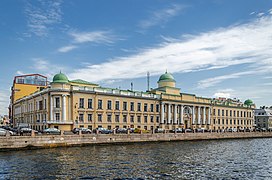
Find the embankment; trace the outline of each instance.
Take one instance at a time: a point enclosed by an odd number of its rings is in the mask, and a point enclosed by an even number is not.
[[[22,149],[29,148],[49,148],[53,147],[76,146],[80,146],[94,144],[120,143],[146,142],[172,141],[204,140],[221,139],[230,139],[253,138],[272,138],[272,132],[240,132],[238,133],[181,133],[173,134],[175,133],[157,134],[101,134],[67,135],[47,135],[25,136],[14,136],[0,137],[0,150]]]

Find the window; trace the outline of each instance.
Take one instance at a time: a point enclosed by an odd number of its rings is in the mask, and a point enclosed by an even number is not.
[[[228,110],[226,110],[226,116],[228,116]]]
[[[127,102],[123,102],[123,110],[126,111],[127,111]]]
[[[220,119],[218,119],[218,124],[220,124]]]
[[[127,122],[127,115],[123,115],[123,122]]]
[[[239,115],[239,111],[237,111],[237,117],[239,117],[240,113]]]
[[[43,100],[39,101],[39,110],[42,110],[43,108],[43,101],[41,101]]]
[[[218,109],[218,116],[220,116],[220,109]]]
[[[48,108],[47,107],[47,103],[45,98],[44,100],[44,109]]]
[[[244,117],[246,117],[246,112],[244,110]]]
[[[235,110],[233,111],[234,117],[236,117],[236,111]]]
[[[134,123],[134,116],[132,114],[130,117],[130,122],[133,123]]]
[[[216,113],[216,110],[214,108],[213,110],[213,114],[215,117]]]
[[[156,104],[156,112],[159,112],[159,104]]]
[[[60,120],[60,113],[56,113],[55,116],[55,120],[58,121]]]
[[[226,123],[228,126],[228,119],[226,119]]]
[[[153,123],[154,121],[154,116],[150,116],[150,122]]]
[[[232,110],[230,110],[230,115],[232,118]]]
[[[119,116],[120,118],[119,114],[116,114],[115,117],[115,122],[119,122]]]
[[[232,118],[230,121],[230,124],[232,124]]]
[[[88,129],[92,130],[92,125],[88,125]]]
[[[120,110],[120,106],[119,104],[120,102],[119,101],[115,101],[115,110]]]
[[[102,105],[102,100],[99,99],[98,102],[98,109],[102,109],[103,103]]]
[[[98,122],[102,122],[102,114],[98,114]]]
[[[92,105],[92,99],[88,99],[88,109],[92,109],[93,108]]]
[[[144,123],[147,123],[147,116],[144,116]]]
[[[130,102],[130,111],[134,111],[134,102]]]
[[[213,122],[214,120],[213,124],[216,124],[216,120],[214,118]]]
[[[82,122],[84,121],[84,114],[79,114],[79,121]]]
[[[80,98],[79,107],[80,108],[84,108],[84,98]]]
[[[224,126],[224,119],[222,119],[222,123]]]
[[[110,100],[108,100],[107,105],[107,109],[111,110],[112,108],[112,101]]]
[[[88,122],[92,122],[92,114],[88,114]]]
[[[222,116],[224,116],[224,110],[222,110]]]
[[[236,125],[236,120],[234,120],[234,125]]]
[[[61,98],[57,97],[55,99],[55,106],[56,108],[60,108],[60,99]]]
[[[138,103],[137,107],[137,111],[141,111],[141,103]]]
[[[153,112],[154,112],[154,104],[150,104],[150,111]]]
[[[159,116],[156,116],[156,123],[159,123]]]
[[[112,120],[112,116],[113,115],[109,114],[107,116],[107,122],[111,122]]]
[[[140,123],[141,123],[141,116],[137,116],[137,122]]]
[[[147,103],[144,103],[144,112],[147,112],[148,107]]]

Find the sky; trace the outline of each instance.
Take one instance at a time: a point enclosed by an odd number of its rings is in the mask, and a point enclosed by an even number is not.
[[[271,106],[272,89],[272,0],[261,1],[257,0],[170,0],[119,0],[113,1],[103,0],[0,0],[0,7],[0,85],[0,114],[7,114],[8,110],[10,91],[14,76],[24,74],[37,73],[47,76],[50,82],[54,75],[61,71],[67,75],[69,80],[81,79],[100,84],[101,86],[114,88],[129,89],[132,81],[134,90],[147,91],[147,72],[150,72],[150,88],[156,88],[159,76],[167,71],[173,74],[177,87],[181,88],[181,92],[195,94],[201,97],[218,97],[237,98],[241,100],[252,99],[257,106]]]

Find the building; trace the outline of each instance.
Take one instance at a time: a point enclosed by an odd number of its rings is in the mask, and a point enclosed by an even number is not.
[[[64,130],[70,130],[75,127],[85,127],[91,129],[99,127],[104,127],[110,129],[118,127],[125,128],[137,128],[149,130],[156,128],[173,129],[178,127],[195,129],[202,128],[215,130],[233,128],[253,128],[253,112],[254,104],[244,104],[237,100],[225,99],[215,99],[199,97],[193,94],[184,93],[180,93],[180,89],[175,86],[176,82],[171,74],[167,72],[160,76],[158,83],[158,87],[146,92],[133,91],[101,87],[97,84],[92,83],[82,80],[69,80],[65,74],[61,73],[55,75],[52,82],[49,87],[17,100],[13,105],[14,114],[13,118],[19,123],[27,123],[34,129],[41,130],[47,127],[55,127]]]
[[[40,91],[45,88],[47,87],[47,77],[44,76],[39,74],[27,74],[29,75],[16,76],[14,77],[13,84],[11,88],[10,104],[9,109],[9,117],[12,121],[13,114],[13,112],[14,114],[12,105],[19,99],[26,96],[38,91]]]
[[[271,130],[272,128],[272,108],[270,107],[271,108],[265,107],[260,108],[262,109],[255,109],[254,114],[255,112],[255,122],[256,128],[263,128],[267,130]]]

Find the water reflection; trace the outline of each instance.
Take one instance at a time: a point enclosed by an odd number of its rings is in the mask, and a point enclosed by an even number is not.
[[[247,139],[244,140],[197,141],[179,142],[147,143],[139,143],[123,145],[108,145],[66,148],[3,152],[0,153],[0,179],[120,179],[124,178],[139,179],[239,179],[272,179],[272,165],[271,161],[272,153],[270,150],[272,147],[272,139]]]

